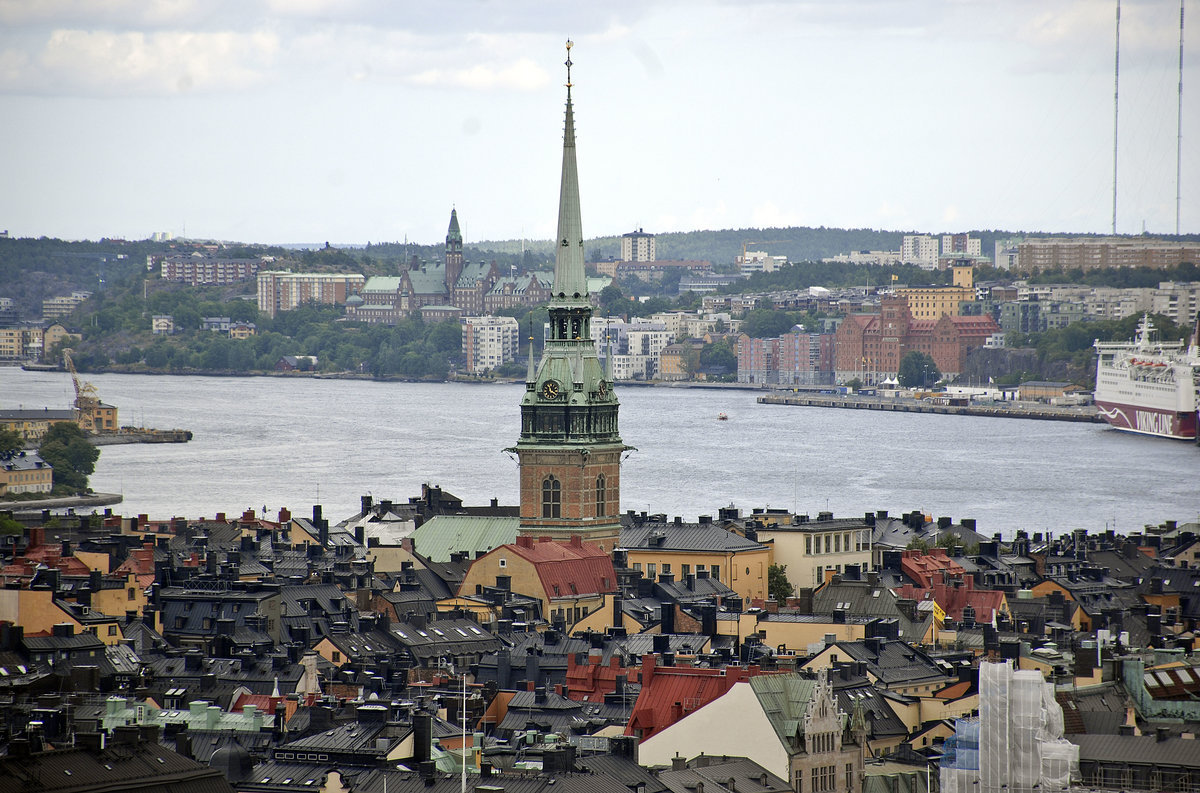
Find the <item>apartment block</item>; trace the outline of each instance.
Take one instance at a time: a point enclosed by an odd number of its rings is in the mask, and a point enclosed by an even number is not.
[[[44,319],[58,319],[68,316],[81,304],[91,297],[92,291],[76,291],[68,295],[44,299],[42,313]]]
[[[198,285],[221,285],[244,281],[255,277],[261,264],[259,259],[222,259],[197,256],[176,256],[163,259],[159,265],[162,280]]]
[[[942,235],[942,256],[960,255],[970,257],[978,257],[982,255],[981,240],[964,233],[962,234]]]
[[[905,235],[902,240],[901,253],[901,259],[903,263],[916,265],[928,270],[936,269],[939,255],[937,238],[927,235]]]
[[[328,273],[295,273],[286,270],[259,272],[257,280],[258,309],[272,319],[281,311],[288,311],[309,302],[343,305],[348,297],[361,291],[367,281],[362,274]]]
[[[628,262],[652,262],[656,260],[656,252],[655,235],[646,233],[640,227],[638,230],[624,234],[621,239],[621,260]]]
[[[511,317],[475,316],[462,318],[462,348],[466,363],[466,370],[471,373],[483,373],[494,369],[502,364],[515,361],[518,353],[520,329],[516,319]]]
[[[1079,269],[1084,271],[1126,267],[1143,267],[1161,269],[1177,266],[1185,262],[1200,262],[1200,242],[1177,243],[1151,239],[1110,237],[1102,238],[1039,239],[1025,240],[1018,247],[1018,267],[1020,272],[1036,273],[1049,269]]]

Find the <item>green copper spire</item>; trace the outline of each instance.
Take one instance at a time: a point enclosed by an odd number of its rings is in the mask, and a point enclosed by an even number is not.
[[[447,235],[447,243],[453,241],[462,242],[462,236],[459,225],[456,211],[453,207]]]
[[[563,155],[560,194],[554,292],[554,298],[572,300],[587,299],[587,285],[584,266],[584,247],[582,230],[571,89],[572,85],[570,71],[572,64],[570,53],[573,43],[567,41],[567,98],[565,119]]]

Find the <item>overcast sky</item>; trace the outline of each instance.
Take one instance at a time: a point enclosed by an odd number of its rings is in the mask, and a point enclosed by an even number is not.
[[[254,242],[440,241],[455,205],[468,241],[554,235],[561,150],[565,40],[572,39],[584,235],[797,225],[942,232],[981,228],[1104,233],[1112,227],[1114,1],[1100,0],[818,0],[803,2],[607,0],[599,2],[332,0],[0,0],[0,227],[17,236],[145,238],[155,231]],[[1179,0],[1123,0],[1121,34],[1118,232],[1173,233],[1175,226]],[[1192,24],[1185,56],[1182,232],[1200,233],[1200,32]]]

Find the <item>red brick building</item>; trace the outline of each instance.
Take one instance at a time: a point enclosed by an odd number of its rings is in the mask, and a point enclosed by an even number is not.
[[[973,349],[982,346],[991,335],[1001,332],[1000,326],[989,316],[944,316],[937,320],[913,320],[906,299],[893,297],[882,299],[879,314],[852,314],[839,326],[836,336],[836,371],[839,381],[857,377],[869,384],[898,374],[900,362],[909,351],[918,351],[930,355],[944,376],[954,377],[965,368],[967,354]]]

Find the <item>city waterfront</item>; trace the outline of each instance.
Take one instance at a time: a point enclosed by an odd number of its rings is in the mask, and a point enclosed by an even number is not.
[[[1200,504],[1196,486],[1200,452],[1193,444],[1124,434],[1098,424],[824,409],[756,404],[757,390],[619,387],[622,439],[632,447],[622,470],[622,508],[695,518],[731,504],[744,509],[767,506],[843,516],[879,509],[975,518],[981,531],[1106,529],[1130,532],[1149,522],[1196,520]],[[284,506],[303,514],[319,501],[335,520],[355,513],[361,495],[402,500],[419,493],[422,482],[439,485],[470,503],[517,503],[518,469],[504,449],[515,444],[519,429],[520,384],[403,383],[303,378],[233,378],[88,374],[103,401],[119,407],[121,424],[193,431],[189,444],[105,446],[90,484],[98,491],[123,493],[122,513],[196,517]],[[1,367],[0,407],[68,408],[74,395],[68,375]]]

